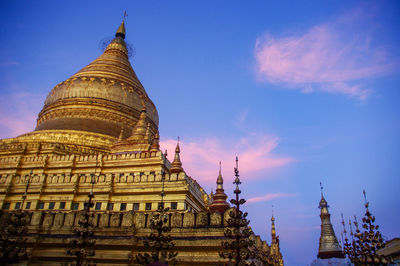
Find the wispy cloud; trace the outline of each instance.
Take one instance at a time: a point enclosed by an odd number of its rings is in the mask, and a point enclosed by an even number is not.
[[[17,61],[9,59],[6,59],[1,61],[0,59],[0,67],[6,67],[19,65],[19,63]]]
[[[279,143],[278,138],[273,136],[257,134],[252,133],[236,142],[217,138],[208,138],[185,141],[181,141],[181,158],[184,168],[188,175],[192,176],[197,180],[201,180],[207,182],[214,182],[218,174],[218,162],[223,161],[223,169],[233,169],[236,154],[239,156],[239,167],[242,174],[246,175],[246,178],[250,178],[261,171],[266,174],[270,170],[284,167],[294,161],[292,157],[275,154],[275,150]],[[172,139],[161,140],[161,147],[168,150],[170,159],[172,160],[177,141]]]
[[[387,46],[377,42],[376,27],[373,16],[370,11],[359,9],[344,15],[336,20],[315,26],[301,33],[276,38],[268,33],[256,40],[255,51],[255,56],[257,63],[256,69],[260,79],[271,83],[283,85],[292,89],[297,89],[305,93],[310,93],[318,91],[343,94],[363,100],[371,94],[371,88],[366,87],[366,81],[372,78],[389,74],[397,71],[400,64],[399,58],[392,55]]]
[[[247,201],[249,203],[253,203],[265,201],[269,201],[273,199],[279,198],[292,197],[296,196],[296,194],[291,194],[273,193],[269,193],[262,196],[249,198]]]

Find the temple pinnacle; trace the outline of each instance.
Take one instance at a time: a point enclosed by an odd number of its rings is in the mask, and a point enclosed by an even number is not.
[[[320,213],[321,223],[321,232],[319,244],[319,249],[317,257],[321,259],[336,258],[345,258],[341,248],[339,244],[332,225],[330,219],[330,214],[328,210],[329,207],[322,193],[322,185],[320,182],[321,190],[321,199],[319,204],[319,208],[321,209]]]
[[[125,27],[124,23],[125,17],[124,18],[117,30],[116,35],[115,33],[115,37],[122,37],[120,38],[125,39],[126,33]]]
[[[183,171],[181,159],[180,161],[180,153],[179,140],[179,136],[178,138],[178,142],[175,151],[175,155],[174,160],[171,165],[170,171],[172,172],[170,173],[179,173]]]

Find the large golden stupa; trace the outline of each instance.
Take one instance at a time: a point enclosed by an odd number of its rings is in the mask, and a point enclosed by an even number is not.
[[[137,77],[128,59],[128,52],[125,41],[125,27],[123,22],[118,29],[115,37],[107,47],[102,55],[68,79],[56,85],[47,96],[42,110],[39,114],[35,131],[24,135],[18,138],[20,140],[54,142],[77,146],[88,147],[95,151],[109,151],[111,146],[123,131],[122,138],[127,138],[138,121],[142,110],[146,111],[146,125],[149,124],[149,136],[151,140],[158,131],[158,116],[156,108]]]
[[[125,38],[125,26],[123,21],[117,31],[115,37],[100,56],[68,79],[55,86],[48,95],[37,120],[35,131],[13,138],[0,140],[0,205],[2,209],[0,224],[6,223],[9,212],[20,208],[30,213],[27,233],[29,265],[63,265],[73,260],[65,252],[73,233],[73,228],[79,225],[78,212],[84,208],[90,191],[94,196],[94,216],[96,247],[94,262],[100,265],[125,265],[129,263],[129,258],[144,250],[143,239],[150,234],[149,221],[161,203],[170,209],[168,225],[172,228],[171,235],[175,242],[179,265],[216,265],[224,261],[219,257],[227,216],[226,207],[221,211],[210,210],[213,200],[194,179],[187,175],[180,160],[180,150],[178,142],[172,164],[159,148],[158,114],[156,108],[137,77],[130,63]],[[258,236],[253,235],[257,248],[267,255],[272,252],[283,261],[277,244],[272,248]],[[222,176],[218,176],[218,187],[222,192]],[[227,196],[217,195],[219,205]],[[161,190],[166,196],[160,197]]]

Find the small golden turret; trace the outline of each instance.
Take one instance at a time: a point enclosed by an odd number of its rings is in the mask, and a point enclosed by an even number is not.
[[[157,131],[152,141],[151,148],[150,146],[150,151],[159,151],[160,149],[159,138],[160,140],[159,134]]]
[[[183,172],[182,163],[180,159],[180,153],[179,140],[179,136],[178,138],[178,142],[175,151],[175,156],[173,161],[171,165],[170,172],[173,173],[178,173]]]
[[[142,109],[139,119],[136,124],[132,131],[131,136],[124,140],[119,140],[112,146],[111,151],[112,153],[127,152],[148,151],[150,148],[150,142],[149,138],[150,132],[150,124],[146,122],[147,120],[146,110]]]
[[[221,172],[221,161],[220,163],[219,174],[217,178],[217,186],[216,193],[212,195],[212,202],[209,207],[211,213],[217,212],[222,213],[223,213],[228,209],[230,208],[230,205],[226,202],[227,196],[224,192],[223,185],[223,180]]]

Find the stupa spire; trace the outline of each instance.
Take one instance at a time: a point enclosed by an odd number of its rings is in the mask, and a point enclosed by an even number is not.
[[[125,13],[124,11],[124,16],[122,21],[120,25],[117,30],[116,34],[114,35],[117,37],[122,37],[120,38],[125,39],[126,33],[124,22],[127,15],[126,11]]]
[[[319,244],[318,258],[324,259],[333,258],[345,258],[341,248],[339,244],[332,225],[330,219],[330,214],[328,210],[329,207],[324,197],[322,184],[320,181],[321,195],[321,199],[319,203],[321,223],[321,232]]]
[[[180,153],[179,140],[179,136],[178,139],[177,145],[175,151],[175,156],[173,161],[171,165],[170,172],[173,173],[179,173],[183,171],[181,159],[180,161]]]
[[[217,186],[216,193],[212,195],[212,202],[210,206],[209,207],[211,212],[218,212],[223,213],[228,209],[230,208],[230,205],[226,202],[227,196],[224,192],[223,185],[223,180],[221,172],[221,161],[219,164],[219,174],[216,182]]]

